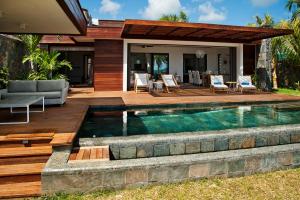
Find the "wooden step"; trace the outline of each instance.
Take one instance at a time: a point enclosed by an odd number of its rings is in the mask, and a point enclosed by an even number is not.
[[[35,156],[50,155],[52,152],[52,147],[50,146],[39,146],[37,147],[26,147],[8,148],[1,148],[0,153],[0,158],[13,157],[18,157]]]
[[[37,175],[31,175],[17,176],[1,177],[0,178],[0,185],[16,183],[27,182],[32,182],[41,181],[41,175],[39,174]]]
[[[15,176],[31,175],[35,175],[40,174],[43,169],[45,165],[45,163],[35,163],[33,164],[28,164],[10,165],[4,165],[0,166],[0,177]]]
[[[12,158],[0,158],[0,166],[3,165],[8,165],[25,164],[42,163],[46,163],[48,160],[50,156],[51,155],[47,155],[43,156],[36,156],[24,157]]]
[[[6,184],[0,185],[0,198],[18,198],[33,197],[40,196],[41,194],[41,182],[39,181],[36,181],[32,182],[16,183],[10,184]]]
[[[97,161],[107,161],[110,159],[109,154],[109,146],[93,146],[89,147],[79,147],[81,148],[76,147],[73,149],[70,155],[69,160],[70,163],[75,162]]]

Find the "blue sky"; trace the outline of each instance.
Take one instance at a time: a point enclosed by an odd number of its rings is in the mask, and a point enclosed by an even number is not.
[[[104,19],[158,19],[163,14],[172,14],[177,13],[181,10],[184,10],[188,15],[191,22],[215,23],[219,24],[240,25],[246,25],[247,23],[255,21],[254,16],[258,15],[262,16],[266,13],[270,14],[274,17],[275,21],[279,21],[281,19],[286,19],[290,17],[290,15],[285,6],[287,0],[80,0],[82,7],[87,8],[92,16],[93,18]]]

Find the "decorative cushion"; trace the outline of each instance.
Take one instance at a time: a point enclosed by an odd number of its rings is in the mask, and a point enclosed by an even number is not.
[[[248,82],[242,82],[241,85],[246,86],[246,85],[250,85],[250,83]]]
[[[8,93],[21,92],[36,92],[37,88],[37,84],[35,80],[10,80],[12,81],[8,81]]]
[[[222,85],[222,82],[218,81],[214,82],[214,85]]]
[[[65,80],[61,79],[62,80],[41,80],[37,81],[37,91],[40,92],[44,92],[59,91],[63,90],[65,87]]]

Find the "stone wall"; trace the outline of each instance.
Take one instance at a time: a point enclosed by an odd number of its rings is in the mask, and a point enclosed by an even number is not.
[[[232,177],[248,175],[263,172],[292,168],[300,166],[300,144],[285,145],[250,149],[236,150],[200,154],[182,155],[151,158],[97,162],[80,162],[72,164],[68,162],[70,150],[55,151],[48,162],[42,174],[42,192],[46,194],[52,194],[60,192],[72,193],[79,192],[89,192],[107,189],[114,189],[140,186],[150,184],[166,183],[182,181],[189,179],[196,179],[216,177]]]
[[[109,145],[112,159],[118,160],[127,159],[143,158],[167,156],[202,153],[223,151],[241,149],[255,148],[260,147],[280,145],[296,143],[300,142],[300,125],[283,125],[281,126],[249,128],[232,129],[219,131],[198,132],[158,135],[153,136],[151,135],[147,135],[143,137],[138,136],[124,137],[100,138],[94,138],[90,139],[84,138],[80,138],[79,146],[98,146]]]
[[[265,39],[264,41],[263,39],[261,45],[257,46],[258,61],[257,62],[256,70],[258,82],[258,87],[264,90],[269,91],[272,89],[272,60],[271,43],[271,39]]]
[[[24,55],[24,46],[21,41],[17,38],[12,36],[4,35],[0,35],[0,67],[8,67],[9,69],[10,76],[8,77],[11,79],[21,79],[24,77],[28,70],[28,65],[24,65],[22,62],[22,59]]]

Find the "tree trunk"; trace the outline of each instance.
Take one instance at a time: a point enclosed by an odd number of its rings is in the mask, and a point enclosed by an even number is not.
[[[272,63],[273,67],[272,65],[273,71],[273,80],[272,78],[273,84],[273,89],[278,89],[277,78],[277,63],[275,59],[273,57]]]

